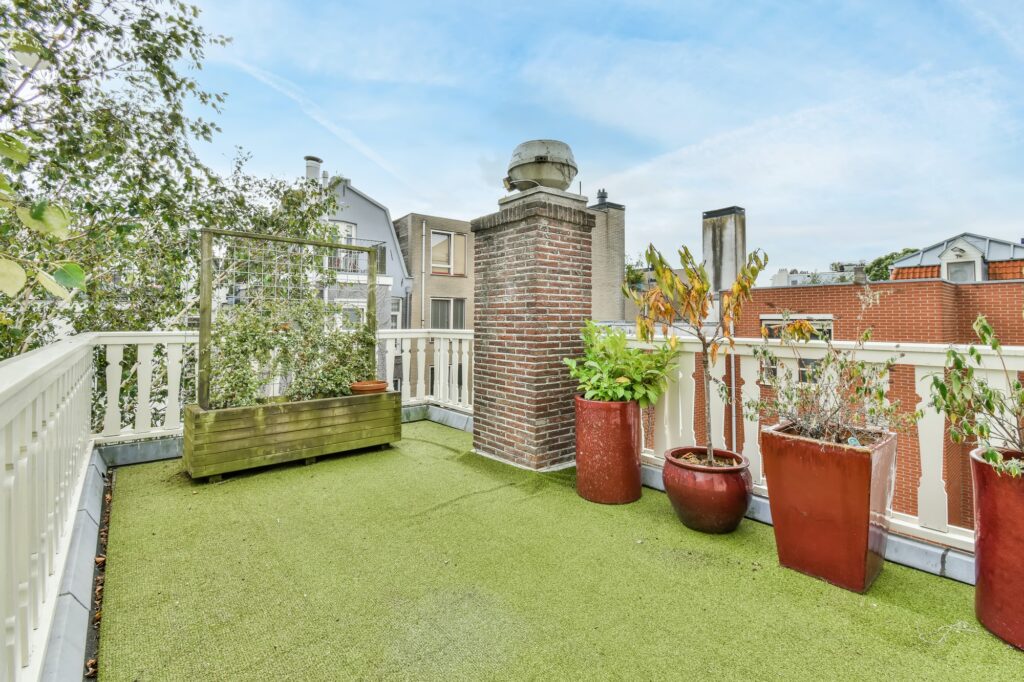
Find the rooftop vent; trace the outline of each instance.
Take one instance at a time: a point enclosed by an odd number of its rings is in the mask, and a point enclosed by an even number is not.
[[[570,186],[578,171],[571,149],[568,144],[555,140],[531,140],[518,145],[513,152],[508,169],[508,175],[504,180],[504,187],[510,191],[514,189],[521,191],[540,186],[548,187],[564,191]]]

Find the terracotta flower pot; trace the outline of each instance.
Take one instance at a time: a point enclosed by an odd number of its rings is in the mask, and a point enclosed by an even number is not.
[[[577,471],[576,486],[578,494],[589,501],[606,504],[621,504],[636,501],[641,497],[640,455],[641,451],[641,421],[639,405],[634,401],[594,401],[575,396],[576,420],[576,463]]]
[[[976,616],[985,628],[1014,647],[1024,649],[1024,522],[1024,477],[1014,478],[1006,474],[1001,475],[981,457],[982,449],[971,452],[974,495],[975,525],[975,572],[976,576],[975,605]],[[1011,456],[1020,456],[1019,453],[1007,452]]]
[[[387,390],[387,381],[372,380],[370,381],[361,381],[352,383],[350,387],[352,394],[356,395],[383,392]]]
[[[892,496],[897,439],[894,433],[884,434],[880,440],[867,447],[833,444],[787,433],[783,424],[762,429],[761,444],[772,519],[780,564],[855,592],[865,592],[882,569],[888,530],[886,511]]]
[[[679,447],[666,451],[663,479],[666,492],[677,515],[688,528],[702,532],[719,534],[732,532],[739,524],[748,509],[752,491],[752,480],[749,471],[749,461],[741,455],[725,450],[714,449],[715,458],[733,460],[734,466],[713,467],[692,463],[679,458],[692,453],[701,458],[706,456],[706,447]]]

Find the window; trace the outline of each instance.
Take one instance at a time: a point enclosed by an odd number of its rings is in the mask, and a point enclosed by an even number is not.
[[[338,317],[338,321],[343,329],[354,329],[363,323],[365,314],[365,304],[360,302],[340,301],[341,308]]]
[[[431,310],[430,327],[436,329],[464,329],[466,324],[465,319],[465,299],[431,298]]]
[[[451,275],[462,276],[466,274],[466,234],[437,231],[431,231],[431,273],[437,275]]]
[[[947,276],[949,281],[957,283],[972,282],[976,282],[976,270],[975,261],[956,262],[949,262],[947,265]]]
[[[798,359],[798,378],[801,383],[811,383],[816,381],[815,373],[816,369],[816,366],[822,361],[814,359]]]
[[[390,329],[402,329],[402,319],[403,299],[394,296],[391,300],[390,320],[391,320]]]
[[[381,244],[376,247],[377,251],[377,275],[387,275],[387,254],[386,245]]]
[[[782,330],[786,324],[802,320],[808,321],[821,336],[831,340],[833,331],[833,320],[831,315],[794,315],[786,317],[782,315],[761,315],[760,320],[767,337],[771,339],[777,339],[781,337]]]

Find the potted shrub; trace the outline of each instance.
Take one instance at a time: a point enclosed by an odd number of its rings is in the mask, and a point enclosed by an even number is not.
[[[752,486],[748,459],[737,453],[712,447],[712,433],[716,426],[711,419],[710,397],[713,380],[726,403],[731,400],[726,384],[712,379],[710,370],[721,354],[729,353],[733,345],[733,324],[739,316],[759,273],[767,263],[767,257],[759,250],[752,252],[731,288],[720,293],[718,304],[707,272],[685,245],[680,251],[681,271],[674,271],[652,244],[646,252],[646,260],[654,275],[654,283],[648,290],[640,292],[624,289],[641,311],[637,319],[638,337],[651,341],[658,326],[671,345],[677,342],[676,330],[684,331],[700,342],[705,420],[708,441],[703,446],[670,448],[666,453],[663,474],[665,490],[680,520],[689,528],[708,533],[729,533],[737,527],[748,509]],[[717,320],[708,324],[717,308]]]
[[[664,391],[667,385],[666,374],[675,356],[675,344],[660,347],[652,352],[628,347],[625,332],[600,326],[588,321],[582,333],[585,355],[580,359],[565,359],[571,376],[579,382],[580,395],[575,397],[577,489],[578,494],[589,501],[608,504],[631,503],[641,497],[640,455],[641,451],[641,423],[640,409],[653,404]]]
[[[980,351],[971,346],[966,353],[953,349],[948,350],[945,376],[934,377],[932,389],[933,405],[949,419],[951,440],[958,443],[973,439],[978,446],[970,453],[973,478],[975,533],[975,615],[988,630],[1013,646],[1024,650],[1024,498],[1024,390],[1018,373],[1008,370],[998,338],[984,316],[979,316],[973,325],[979,340],[993,350],[1005,388],[993,387],[983,374],[975,372],[984,365]]]
[[[863,361],[857,353],[871,337],[868,329],[850,349],[836,349],[830,334],[820,332],[808,320],[785,321],[775,330],[782,346],[788,348],[797,362],[797,369],[781,363],[771,349],[768,329],[761,329],[766,343],[755,352],[762,363],[762,384],[771,390],[772,398],[747,401],[747,414],[778,422],[761,430],[761,449],[780,564],[856,592],[865,592],[883,568],[888,526],[886,511],[892,497],[897,438],[893,429],[912,423],[918,415],[902,413],[900,403],[886,399],[886,379],[897,357],[880,364]],[[797,343],[816,339],[825,342],[824,356],[813,361],[802,357]]]

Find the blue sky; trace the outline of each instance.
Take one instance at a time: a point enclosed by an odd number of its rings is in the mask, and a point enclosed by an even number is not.
[[[215,143],[200,148],[209,164],[227,171],[236,145],[252,153],[251,171],[281,177],[299,176],[306,153],[321,156],[326,170],[351,177],[355,185],[389,206],[394,218],[413,211],[468,219],[495,211],[507,160],[517,142],[540,137],[566,140],[574,149],[584,193],[593,198],[601,186],[627,207],[627,249],[635,253],[651,242],[670,252],[683,243],[699,248],[701,211],[737,204],[748,209],[748,246],[767,250],[772,273],[779,267],[825,268],[834,260],[868,258],[905,246],[923,247],[964,230],[1015,240],[1024,237],[1024,3],[1019,0],[890,2],[561,2],[303,2],[280,0],[204,0],[202,20],[207,29],[233,37],[232,45],[211,51],[200,81],[229,95]]]

